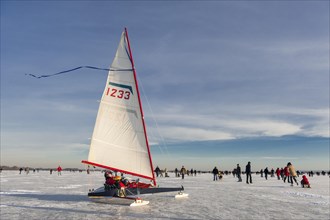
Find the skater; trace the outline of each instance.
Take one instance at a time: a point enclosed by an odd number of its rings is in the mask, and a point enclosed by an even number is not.
[[[20,175],[23,170],[23,168],[20,168],[19,171],[20,171],[19,173]]]
[[[279,168],[277,168],[276,171],[275,170],[278,180],[280,180],[280,178],[281,172]]]
[[[159,167],[157,166],[155,170],[156,176],[158,177],[161,171]]]
[[[289,176],[290,175],[288,167],[286,167],[288,166],[284,167],[284,179],[283,180],[285,184],[286,179],[288,179],[288,183],[290,183]]]
[[[166,169],[165,167],[164,172],[165,177],[169,177],[168,173],[167,172],[167,167]]]
[[[62,166],[58,166],[57,171],[58,172],[58,176],[61,175],[62,168],[60,167]]]
[[[241,169],[239,165],[240,164],[237,164],[236,173],[238,180],[238,182],[242,182],[241,173]]]
[[[251,165],[250,160],[246,166],[245,172],[246,174],[246,183],[249,184],[249,183],[252,184],[251,168]]]
[[[266,181],[268,179],[268,175],[269,171],[268,172],[268,168],[267,166],[264,170],[265,177]]]
[[[184,178],[184,176],[186,173],[187,172],[184,166],[183,165],[180,171],[182,178],[183,180]]]
[[[214,167],[213,171],[212,172],[214,176],[213,181],[217,181],[218,180],[219,170],[218,171],[217,167]]]
[[[283,181],[284,177],[284,169],[282,167],[280,171],[281,178]]]
[[[50,175],[52,175],[53,169],[50,169]]]
[[[263,176],[263,172],[264,172],[262,168],[260,171],[261,175],[261,179]]]
[[[178,177],[178,170],[179,169],[175,168],[175,177]]]
[[[274,177],[275,175],[274,176],[275,172],[273,168],[271,170],[271,177]]]
[[[301,184],[302,188],[311,188],[310,184],[306,176],[307,175],[303,175],[302,177]]]
[[[235,169],[237,168],[233,169],[232,173],[234,178],[235,178],[237,173],[237,169]]]
[[[293,179],[297,185],[299,185],[296,179],[297,175],[296,171],[294,167],[291,163],[291,162],[288,163],[288,167],[290,174],[291,186],[293,186]]]

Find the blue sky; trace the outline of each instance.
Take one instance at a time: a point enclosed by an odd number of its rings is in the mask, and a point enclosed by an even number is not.
[[[148,132],[154,164],[171,169],[183,165],[189,168],[212,169],[215,165],[223,169],[231,169],[238,163],[244,165],[250,160],[255,171],[265,167],[280,167],[291,161],[299,169],[329,169],[329,1],[169,1],[124,1],[1,1],[1,165],[56,167],[59,163],[64,167],[83,167],[79,161],[86,159],[98,107],[98,101],[102,94],[107,76],[106,72],[84,69],[64,75],[48,78],[37,79],[24,75],[29,73],[37,75],[50,74],[84,65],[106,68],[110,66],[119,42],[121,32],[127,26],[141,90]]]

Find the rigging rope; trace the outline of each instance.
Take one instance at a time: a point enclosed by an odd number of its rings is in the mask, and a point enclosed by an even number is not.
[[[132,69],[117,69],[109,68],[111,69],[106,68],[102,68],[91,66],[80,66],[75,68],[67,70],[52,74],[46,75],[40,75],[40,76],[32,74],[24,74],[35,78],[41,79],[40,78],[50,77],[71,72],[84,68],[93,69],[93,70],[110,71],[132,71]]]
[[[142,90],[142,93],[145,98],[146,101],[151,114],[153,120],[156,126],[157,132],[159,136],[160,140],[161,143],[157,144],[158,147],[163,155],[164,155],[163,149],[162,149],[161,145],[163,145],[166,154],[164,154],[170,158],[171,156],[168,150],[168,148],[166,142],[159,129],[159,128],[156,118],[155,120],[155,115],[152,109],[149,101],[146,95],[146,93],[144,89],[143,85],[140,80],[139,81],[139,86]],[[152,131],[152,130],[150,131],[154,134]],[[154,135],[155,137],[157,136],[155,135]],[[137,78],[139,79],[139,77]]]

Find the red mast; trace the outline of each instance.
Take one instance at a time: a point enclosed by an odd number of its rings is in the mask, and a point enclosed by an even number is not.
[[[141,102],[140,95],[138,87],[138,83],[136,75],[136,71],[135,70],[133,58],[130,46],[130,44],[128,36],[127,28],[125,28],[125,36],[127,41],[130,58],[132,66],[134,78],[136,85],[136,87],[140,109],[142,121],[144,132],[146,142],[149,158],[150,165],[152,170],[153,182],[156,187],[156,180],[155,178],[153,165],[150,150],[148,140],[146,132],[146,129],[145,124],[143,111]]]

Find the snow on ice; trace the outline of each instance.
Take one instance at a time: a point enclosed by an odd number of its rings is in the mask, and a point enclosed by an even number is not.
[[[150,201],[150,204],[142,207],[133,207],[91,202],[87,196],[88,189],[100,187],[104,181],[103,172],[92,172],[88,175],[84,172],[63,172],[59,177],[56,172],[51,175],[45,171],[27,174],[23,173],[20,175],[18,171],[3,171],[0,175],[1,179],[0,204],[1,213],[0,218],[4,220],[11,219],[329,219],[330,200],[329,191],[329,176],[315,176],[309,178],[312,188],[302,188],[296,185],[292,186],[276,178],[270,178],[266,180],[258,175],[252,174],[254,185],[247,185],[244,181],[245,176],[243,174],[243,182],[239,182],[231,175],[226,176],[220,181],[213,181],[213,174],[202,174],[195,177],[187,176],[182,180],[170,174],[170,178],[158,178],[158,185],[172,187],[184,185],[185,193],[189,193],[189,198],[174,199],[175,193],[145,195],[141,198]]]

